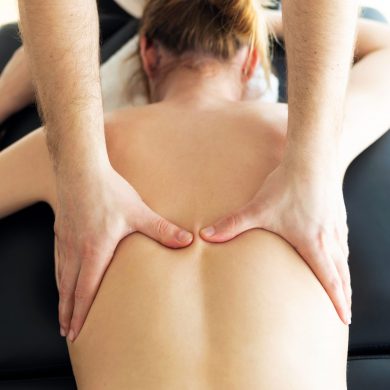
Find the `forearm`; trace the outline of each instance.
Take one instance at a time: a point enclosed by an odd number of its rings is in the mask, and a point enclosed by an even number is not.
[[[283,28],[286,47],[288,68],[288,100],[289,104],[288,139],[285,158],[289,163],[295,165],[300,169],[321,167],[335,149],[334,146],[340,136],[344,112],[344,101],[354,45],[357,15],[357,6],[354,0],[331,2],[324,0],[312,0],[308,1],[286,0],[283,4]]]
[[[95,0],[71,0],[65,1],[57,0],[48,2],[44,0],[19,0],[22,35],[36,88],[38,99],[46,126],[48,143],[55,167],[61,169],[84,172],[88,166],[96,165],[108,159],[105,145],[102,102],[99,75],[99,31],[96,4]]]

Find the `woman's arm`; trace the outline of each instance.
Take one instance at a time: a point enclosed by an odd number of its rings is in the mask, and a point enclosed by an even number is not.
[[[389,108],[390,96],[390,27],[382,23],[359,18],[357,32],[357,40],[354,55],[354,64],[350,73],[345,106],[345,119],[341,137],[342,159],[342,169],[346,170],[348,166],[358,155],[387,131],[390,127],[390,112]],[[267,11],[267,19],[272,31],[278,39],[283,39],[282,13],[275,11]]]
[[[16,50],[16,51],[4,69],[0,76],[0,123],[7,119],[11,115],[23,108],[34,101],[34,93],[30,71],[27,61],[23,46]]]
[[[4,217],[23,208],[40,201],[47,201],[53,208],[55,196],[54,176],[45,139],[45,135],[41,127],[20,140],[6,149],[0,152],[0,218]]]
[[[359,23],[357,44],[355,54],[355,62],[350,75],[345,108],[345,119],[341,142],[343,168],[346,170],[350,163],[364,150],[390,129],[390,112],[389,108],[390,96],[390,27],[382,23],[360,19]]]

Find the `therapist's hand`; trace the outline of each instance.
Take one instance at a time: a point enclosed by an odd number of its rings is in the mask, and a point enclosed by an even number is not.
[[[336,170],[328,166],[320,172],[309,171],[301,172],[282,163],[268,176],[259,190],[250,202],[235,212],[216,221],[211,227],[211,233],[215,230],[214,234],[208,236],[203,228],[200,233],[202,238],[211,242],[225,242],[247,230],[255,228],[262,228],[275,233],[287,240],[305,260],[319,280],[330,297],[341,320],[347,324],[349,319],[351,307],[351,295],[350,276],[348,264],[348,254],[346,213],[342,190],[342,179]]]
[[[109,166],[99,169],[96,163],[89,173],[84,170],[82,175],[69,177],[63,172],[57,176],[58,203],[56,209],[55,231],[56,243],[56,278],[60,296],[59,307],[59,317],[62,335],[67,335],[69,340],[73,341],[78,335],[83,325],[105,272],[110,263],[115,250],[120,240],[131,233],[138,231],[148,236],[166,246],[176,248],[188,246],[192,241],[193,235],[186,231],[187,235],[181,236],[183,230],[163,218],[148,207],[131,185]]]

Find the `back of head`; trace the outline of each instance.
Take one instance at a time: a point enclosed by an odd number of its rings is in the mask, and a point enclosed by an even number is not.
[[[140,33],[149,40],[158,42],[173,54],[178,56],[189,52],[208,55],[223,60],[231,60],[242,47],[249,46],[251,56],[254,48],[256,48],[266,75],[269,76],[270,68],[268,34],[264,15],[262,11],[260,0],[148,0],[141,21]]]

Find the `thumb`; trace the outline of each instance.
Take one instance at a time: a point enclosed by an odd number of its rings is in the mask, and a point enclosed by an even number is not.
[[[212,242],[225,242],[235,237],[243,232],[253,228],[260,227],[259,218],[257,214],[257,207],[251,204],[248,204],[234,213],[220,219],[210,226],[203,228],[200,232],[201,237],[206,240]]]
[[[187,246],[193,241],[193,234],[179,227],[162,217],[147,206],[145,204],[140,215],[136,226],[136,230],[142,233],[164,245],[173,248],[178,248]]]

